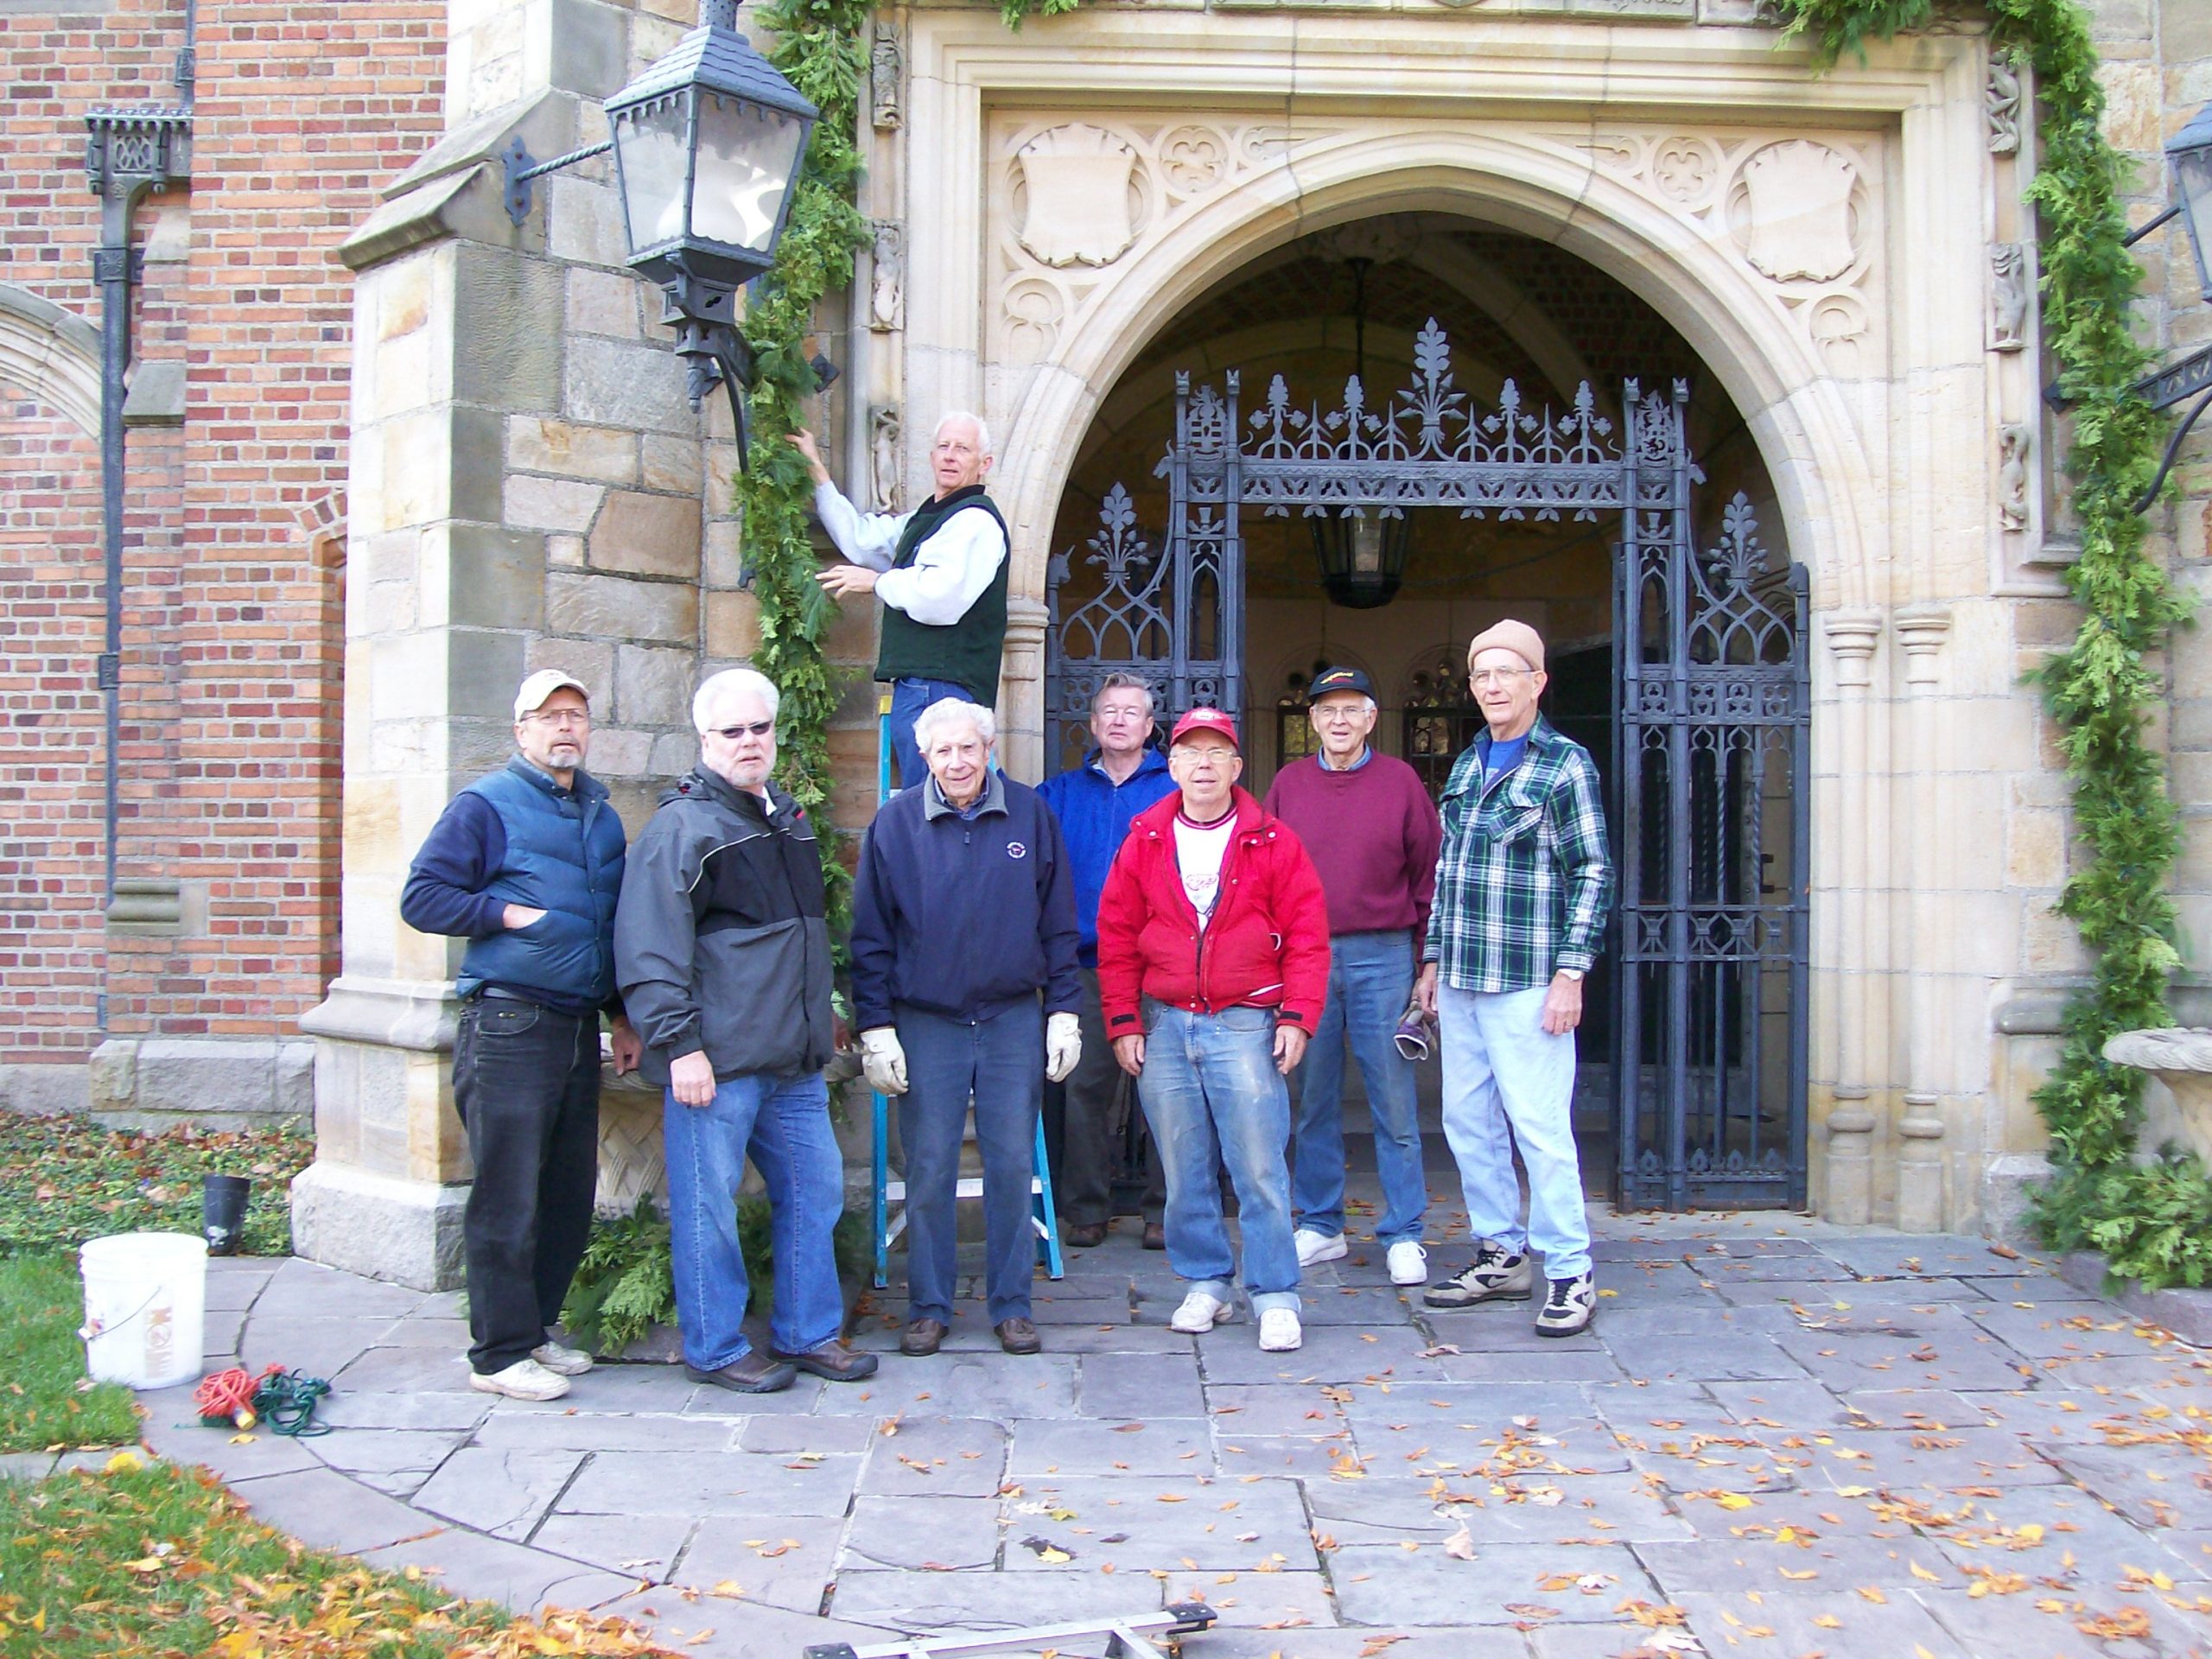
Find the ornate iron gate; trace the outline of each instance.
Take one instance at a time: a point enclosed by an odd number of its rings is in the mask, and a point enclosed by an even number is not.
[[[1473,519],[1594,522],[1603,512],[1622,515],[1614,581],[1615,741],[1605,769],[1618,881],[1608,1075],[1616,1137],[1614,1201],[1624,1207],[1801,1206],[1805,1200],[1809,861],[1809,713],[1802,567],[1770,568],[1745,496],[1727,503],[1716,549],[1697,547],[1692,486],[1703,480],[1687,447],[1685,382],[1666,392],[1624,384],[1619,438],[1585,383],[1567,411],[1524,406],[1511,381],[1490,409],[1455,385],[1446,338],[1433,319],[1417,337],[1413,381],[1372,409],[1357,378],[1337,408],[1294,403],[1280,376],[1256,411],[1241,410],[1239,374],[1197,389],[1178,374],[1173,437],[1154,474],[1166,480],[1170,518],[1162,550],[1146,540],[1125,487],[1109,491],[1084,562],[1096,569],[1096,589],[1062,615],[1062,588],[1073,581],[1072,550],[1052,560],[1045,733],[1049,766],[1060,766],[1103,677],[1116,671],[1140,675],[1169,710],[1206,702],[1243,714],[1243,508],[1269,515],[1448,509]]]

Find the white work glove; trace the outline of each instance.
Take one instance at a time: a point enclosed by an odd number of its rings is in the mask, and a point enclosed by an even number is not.
[[[1062,1082],[1071,1073],[1079,1061],[1082,1047],[1078,1015],[1072,1012],[1056,1012],[1048,1015],[1046,1029],[1046,1078],[1052,1083]]]
[[[894,1027],[885,1027],[861,1032],[861,1039],[863,1052],[863,1070],[873,1090],[886,1096],[902,1096],[908,1089],[906,1058]]]

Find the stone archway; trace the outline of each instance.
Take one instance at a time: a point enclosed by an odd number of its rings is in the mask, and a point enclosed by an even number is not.
[[[15,285],[0,283],[0,377],[58,410],[85,434],[97,441],[100,431],[100,342],[97,328],[76,314]]]

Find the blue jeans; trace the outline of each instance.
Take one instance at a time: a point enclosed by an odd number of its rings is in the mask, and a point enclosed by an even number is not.
[[[1472,1238],[1492,1240],[1516,1253],[1532,1246],[1545,1256],[1545,1274],[1555,1280],[1591,1272],[1590,1238],[1570,1109],[1577,1066],[1574,1033],[1548,1034],[1540,1027],[1547,987],[1499,993],[1474,993],[1440,984],[1438,995],[1443,1081],[1443,1126],[1460,1173]],[[1529,1182],[1529,1223],[1522,1224],[1520,1189],[1512,1162],[1516,1145]]]
[[[899,1133],[905,1157],[909,1320],[928,1318],[950,1324],[957,1274],[957,1188],[962,1144],[971,1096],[982,1169],[982,1200],[986,1232],[986,1295],[989,1322],[1030,1317],[1035,1251],[1031,1192],[1044,1065],[1044,1016],[1041,1002],[1031,999],[1007,1005],[990,1017],[969,1022],[898,1003],[893,1022],[907,1062],[909,1089],[898,1101]]]
[[[842,1159],[830,1125],[826,1084],[818,1072],[784,1079],[756,1073],[721,1080],[710,1103],[693,1109],[664,1092],[664,1129],[675,1289],[684,1359],[697,1370],[714,1370],[734,1363],[751,1351],[742,1328],[749,1287],[737,1230],[736,1199],[747,1154],[763,1176],[772,1209],[771,1242],[774,1268],[773,1342],[781,1353],[802,1352],[837,1338],[844,1314],[831,1240],[843,1203]]]
[[[1220,1200],[1217,1166],[1226,1164],[1238,1200],[1244,1284],[1255,1313],[1275,1307],[1299,1308],[1300,1270],[1292,1234],[1285,1150],[1289,1131],[1288,1091],[1274,1060],[1275,1017],[1270,1009],[1238,1007],[1207,1015],[1147,1001],[1145,1058],[1138,1084],[1141,1102],[1165,1169],[1167,1193],[1164,1220],[1168,1261],[1177,1274],[1224,1302],[1230,1301],[1235,1264]]]
[[[1384,1246],[1421,1239],[1427,1197],[1413,1064],[1397,1052],[1392,1037],[1410,999],[1414,971],[1411,936],[1404,930],[1349,933],[1333,938],[1327,999],[1321,1020],[1300,1065],[1291,1202],[1297,1225],[1330,1236],[1343,1233],[1345,1169],[1342,1116],[1342,1090],[1347,1047],[1358,1065],[1370,1107],[1384,1208],[1375,1235]]]
[[[971,690],[952,682],[924,678],[902,678],[893,682],[889,721],[889,746],[898,773],[899,788],[915,786],[928,774],[915,739],[914,729],[918,716],[931,704],[949,697],[990,707],[992,697],[978,697]]]

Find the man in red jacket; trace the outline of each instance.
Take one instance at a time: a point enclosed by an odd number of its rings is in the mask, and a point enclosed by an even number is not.
[[[1234,722],[1218,709],[1195,708],[1173,728],[1168,764],[1179,790],[1135,818],[1106,881],[1098,913],[1098,970],[1104,1024],[1120,1065],[1133,1076],[1166,1174],[1166,1243],[1171,1265],[1192,1287],[1170,1322],[1177,1332],[1201,1333],[1230,1316],[1234,1256],[1224,1218],[1216,1169],[1225,1163],[1238,1198],[1244,1285],[1260,1324],[1260,1347],[1275,1352],[1300,1347],[1299,1264],[1292,1230],[1285,1151],[1290,1127],[1286,1077],[1298,1064],[1323,1012],[1331,965],[1327,903],[1319,878],[1298,838],[1236,783],[1243,770]]]

